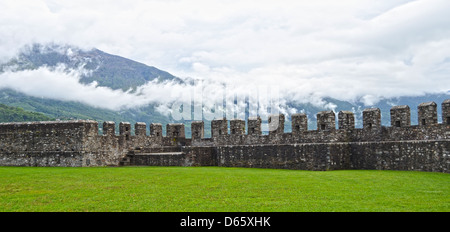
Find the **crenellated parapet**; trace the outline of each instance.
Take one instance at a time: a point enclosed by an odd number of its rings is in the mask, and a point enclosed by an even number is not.
[[[185,134],[185,125],[181,123],[170,123],[166,125],[166,137],[162,133],[162,125],[158,123],[150,123],[150,135],[146,135],[145,123],[141,122],[135,123],[135,136],[131,135],[130,124],[125,122],[119,124],[119,135],[126,139],[135,137],[164,138],[177,138],[185,144],[200,144],[204,145],[225,144],[231,145],[238,144],[270,144],[275,143],[279,144],[325,142],[353,141],[376,141],[419,140],[427,138],[447,138],[448,133],[443,134],[450,122],[450,100],[442,102],[442,123],[438,123],[437,104],[433,102],[428,102],[418,105],[418,125],[411,125],[411,114],[410,107],[406,105],[394,106],[390,109],[391,127],[386,127],[381,125],[381,110],[377,108],[369,108],[362,111],[363,128],[355,128],[355,114],[351,111],[340,111],[336,114],[333,110],[317,112],[317,130],[308,130],[308,116],[303,113],[291,114],[291,132],[284,132],[285,115],[281,114],[270,115],[265,123],[260,117],[249,117],[247,121],[240,119],[227,120],[226,118],[215,119],[211,121],[211,138],[205,138],[205,126],[203,121],[191,121],[191,136]],[[114,122],[105,122],[103,127],[104,135],[114,135]],[[268,133],[263,135],[262,126],[267,122]],[[161,145],[171,145],[163,139]]]
[[[365,109],[362,113],[363,128],[355,128],[355,113],[351,111],[339,111],[337,114],[332,110],[319,112],[316,114],[317,129],[312,130],[308,129],[308,117],[305,113],[292,114],[290,118],[292,127],[292,132],[285,132],[286,117],[282,114],[269,115],[267,122],[258,117],[249,117],[248,120],[219,118],[211,121],[211,138],[205,138],[205,121],[192,121],[190,127],[192,136],[186,135],[184,123],[170,123],[166,125],[166,134],[163,136],[163,125],[159,123],[150,123],[148,134],[146,122],[138,122],[134,124],[134,134],[130,122],[119,122],[117,134],[115,130],[116,123],[112,121],[103,121],[102,134],[98,133],[98,122],[88,120],[22,123],[0,123],[0,165],[27,166],[96,166],[117,164],[119,159],[131,151],[135,154],[148,152],[159,156],[144,156],[156,159],[168,159],[167,164],[171,164],[172,160],[165,155],[170,153],[177,164],[190,165],[197,163],[212,165],[222,162],[232,165],[246,164],[251,165],[266,159],[264,154],[272,154],[272,162],[285,165],[288,161],[280,161],[278,157],[290,157],[296,154],[301,154],[306,156],[295,160],[310,159],[317,159],[306,154],[313,151],[321,161],[311,161],[311,170],[321,170],[331,167],[344,167],[334,163],[326,164],[329,166],[316,167],[314,162],[321,162],[328,159],[326,155],[336,153],[336,159],[349,167],[356,164],[348,164],[348,155],[359,155],[353,159],[370,166],[370,158],[360,157],[374,148],[374,156],[380,156],[384,154],[396,154],[403,159],[403,151],[408,152],[413,148],[418,150],[418,158],[423,159],[422,155],[440,154],[439,159],[425,162],[434,162],[432,167],[445,172],[449,170],[446,157],[450,157],[450,100],[442,101],[442,120],[439,124],[438,105],[434,102],[426,102],[417,106],[418,125],[411,125],[411,111],[409,105],[393,106],[390,110],[390,126],[383,126],[381,122],[381,110],[377,108]],[[239,152],[241,159],[247,152],[255,156],[248,156],[245,161],[233,161],[235,152]],[[187,161],[175,155],[181,154],[189,156]],[[249,160],[259,156],[262,160]]]
[[[261,117],[249,117],[247,121],[240,119],[227,120],[226,118],[215,119],[211,121],[211,138],[216,140],[205,138],[205,131],[204,121],[191,121],[191,139],[198,140],[234,142],[226,138],[245,136],[240,141],[245,141],[246,136],[261,137],[260,140],[251,139],[251,141],[258,141],[262,143],[268,139],[280,139],[287,143],[294,142],[321,142],[338,141],[343,132],[349,134],[359,141],[370,141],[363,136],[376,134],[380,136],[375,141],[382,140],[384,136],[388,140],[396,140],[396,138],[388,135],[394,130],[397,137],[401,131],[419,131],[425,138],[426,127],[437,127],[447,129],[450,124],[450,99],[442,102],[442,123],[438,123],[438,105],[434,102],[423,103],[417,106],[418,125],[411,125],[411,114],[410,107],[406,105],[394,106],[390,109],[390,127],[381,126],[381,112],[379,108],[369,108],[362,111],[363,128],[356,128],[354,111],[339,111],[336,118],[335,111],[322,111],[317,113],[317,129],[313,130],[308,129],[308,116],[303,113],[291,114],[291,132],[284,132],[285,115],[281,114],[269,115],[267,122],[262,121]],[[185,131],[185,123],[170,123],[166,125],[166,136],[163,135],[162,124],[158,123],[149,124],[150,133],[147,135],[147,124],[143,122],[134,123],[134,134],[132,134],[132,125],[128,122],[119,122],[119,130],[116,135],[115,127],[116,123],[112,121],[103,121],[102,135],[94,134],[100,136],[123,138],[127,141],[133,141],[134,137],[147,138],[176,138],[190,140]],[[18,128],[22,127],[24,123],[1,123],[0,128],[4,131],[11,127]],[[30,125],[42,125],[46,127],[54,123],[59,125],[70,122],[34,122]],[[268,134],[264,135],[261,130],[263,122],[267,124]],[[92,128],[92,134],[97,132]],[[420,139],[419,136],[413,139]],[[399,140],[403,140],[400,135]],[[444,137],[448,135],[440,135]]]

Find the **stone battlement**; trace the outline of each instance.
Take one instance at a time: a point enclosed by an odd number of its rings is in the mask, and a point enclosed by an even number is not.
[[[442,103],[442,122],[438,124],[437,103],[429,102],[418,105],[418,125],[411,125],[410,106],[393,106],[390,111],[391,126],[387,127],[381,125],[381,111],[377,108],[366,109],[362,112],[363,128],[355,128],[355,114],[350,111],[341,111],[337,113],[330,111],[317,112],[317,130],[308,130],[308,119],[306,114],[291,114],[292,132],[284,132],[285,118],[284,114],[270,115],[267,122],[269,131],[267,135],[262,135],[262,120],[258,117],[249,117],[247,122],[239,119],[228,120],[224,118],[211,120],[211,138],[205,138],[204,121],[195,121],[191,123],[191,138],[186,138],[185,125],[180,123],[170,123],[166,125],[166,136],[163,136],[162,124],[152,123],[148,126],[151,132],[147,133],[147,124],[143,122],[136,123],[132,134],[132,124],[120,121],[117,135],[115,129],[116,123],[112,121],[105,121],[102,126],[102,133],[99,134],[98,122],[90,120],[58,121],[14,123],[0,123],[0,165],[25,166],[90,166],[117,165],[126,157],[138,165],[208,165],[291,168],[318,170],[373,167],[377,169],[398,169],[449,172],[450,134],[450,99]],[[401,158],[418,151],[417,155],[427,157],[425,163],[420,164],[416,163],[394,168],[386,160],[389,154],[398,154]],[[171,152],[156,152],[150,157],[151,152],[139,152],[150,149],[160,149],[166,147]],[[340,164],[333,163],[331,157],[336,152]],[[241,153],[240,159],[231,158]],[[365,159],[372,156],[377,158],[373,160]],[[273,157],[285,157],[279,161]],[[356,160],[365,162],[357,165]],[[308,163],[319,162],[316,166]],[[415,162],[422,158],[414,157]],[[399,150],[403,145],[405,150]]]

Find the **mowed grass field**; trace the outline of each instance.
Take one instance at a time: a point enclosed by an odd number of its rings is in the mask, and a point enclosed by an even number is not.
[[[406,171],[361,171],[357,170],[339,171],[309,171],[215,167],[134,167],[66,168],[44,167],[0,167],[0,211],[31,211],[35,212],[48,211],[54,212],[63,211],[92,211],[97,212],[126,211],[173,212],[312,212],[323,211],[330,212],[337,211],[368,212],[372,211],[383,212],[403,212],[450,211],[450,174]]]

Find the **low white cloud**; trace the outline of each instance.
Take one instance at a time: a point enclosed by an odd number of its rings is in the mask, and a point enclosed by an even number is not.
[[[61,100],[81,102],[96,107],[117,110],[142,106],[147,105],[152,103],[167,104],[182,96],[173,94],[169,96],[168,93],[183,92],[186,87],[169,81],[162,83],[150,82],[143,86],[139,87],[135,93],[131,93],[131,91],[114,90],[108,87],[98,86],[96,82],[88,84],[81,84],[79,80],[84,71],[76,70],[71,70],[69,73],[63,65],[56,68],[41,67],[35,70],[15,71],[17,72],[7,71],[0,75],[0,88],[7,88],[22,92],[35,97],[47,98]],[[167,99],[161,96],[168,96]]]

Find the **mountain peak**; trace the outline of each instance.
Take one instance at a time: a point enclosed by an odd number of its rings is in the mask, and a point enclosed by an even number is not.
[[[6,63],[0,65],[0,72],[9,69],[14,71],[29,70],[37,69],[41,67],[55,68],[60,65],[64,65],[67,70],[79,69],[82,68],[88,71],[81,75],[80,82],[87,84],[95,81],[98,85],[115,89],[129,90],[145,84],[150,81],[162,82],[165,81],[173,81],[182,82],[180,79],[167,72],[148,65],[115,55],[109,54],[100,50],[95,48],[88,50],[84,50],[74,46],[68,45],[52,44],[34,44],[24,47],[16,58],[11,59]]]

